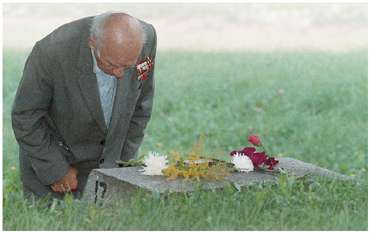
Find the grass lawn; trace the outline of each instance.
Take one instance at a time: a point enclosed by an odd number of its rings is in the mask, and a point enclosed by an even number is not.
[[[166,153],[172,149],[187,151],[201,133],[206,136],[205,148],[208,152],[223,151],[226,158],[229,151],[242,148],[246,143],[246,136],[250,133],[258,134],[273,155],[294,157],[342,173],[358,177],[358,182],[346,183],[319,178],[298,180],[282,175],[278,185],[257,186],[246,188],[239,192],[231,187],[219,192],[196,192],[190,195],[151,195],[139,192],[131,200],[97,206],[83,203],[67,198],[64,203],[47,209],[43,203],[28,203],[23,201],[18,166],[18,147],[11,127],[10,110],[28,51],[17,51],[4,49],[3,104],[4,108],[3,145],[3,191],[3,224],[5,230],[348,230],[367,230],[367,74],[367,50],[345,53],[301,52],[247,53],[210,53],[167,51],[158,53],[156,71],[156,92],[153,114],[141,150],[141,154],[153,150]]]

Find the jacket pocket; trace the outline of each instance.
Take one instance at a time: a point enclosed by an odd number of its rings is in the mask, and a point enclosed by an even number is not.
[[[81,144],[71,145],[70,148],[74,158],[73,163],[75,163],[87,161],[97,160],[101,157],[103,150],[104,146],[99,143],[91,143],[89,144]]]

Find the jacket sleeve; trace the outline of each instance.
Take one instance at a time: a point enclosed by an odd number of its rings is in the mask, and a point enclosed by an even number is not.
[[[157,40],[156,33],[154,27],[152,27],[153,33],[153,41],[150,56],[154,60],[154,64],[153,68],[150,73],[147,80],[143,82],[142,90],[137,102],[132,118],[131,117],[129,128],[124,146],[121,156],[121,160],[126,161],[135,157],[136,157],[139,148],[143,140],[144,134],[145,129],[147,124],[151,117],[153,103],[154,91],[154,70],[155,64],[156,48]]]
[[[31,165],[40,181],[45,185],[49,185],[60,179],[67,173],[69,165],[66,159],[58,148],[58,141],[47,122],[48,114],[48,110],[51,103],[53,94],[52,75],[50,71],[54,68],[51,61],[41,49],[37,42],[27,60],[24,69],[21,81],[19,85],[13,105],[12,112],[12,124],[15,136],[19,144],[21,153],[29,158]]]

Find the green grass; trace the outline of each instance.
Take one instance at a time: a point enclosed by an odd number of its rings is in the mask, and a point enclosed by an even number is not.
[[[224,151],[226,158],[229,151],[246,146],[246,136],[250,133],[258,133],[273,155],[287,156],[310,162],[349,175],[357,176],[359,181],[352,183],[325,180],[321,178],[297,180],[284,176],[280,177],[279,185],[255,186],[238,192],[231,187],[219,192],[206,192],[198,191],[190,195],[167,195],[161,196],[139,193],[130,200],[100,206],[88,205],[71,199],[48,210],[43,203],[28,203],[23,201],[19,176],[17,144],[11,128],[10,111],[27,52],[4,49],[4,126],[3,130],[4,180],[3,222],[5,230],[202,230],[367,230],[367,50],[345,53],[301,52],[247,53],[210,53],[167,51],[158,53],[156,71],[156,93],[152,119],[149,125],[140,154],[153,150],[165,153],[173,149],[187,151],[202,133],[206,136],[206,148],[207,152]],[[283,96],[277,93],[283,89]]]

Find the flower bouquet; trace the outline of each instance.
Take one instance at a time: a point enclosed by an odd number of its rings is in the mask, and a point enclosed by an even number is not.
[[[233,151],[229,153],[232,157],[233,164],[241,171],[245,170],[250,171],[252,167],[257,170],[273,171],[273,168],[278,164],[278,160],[273,157],[268,156],[264,147],[261,142],[260,138],[256,135],[249,135],[248,140],[253,146],[244,148],[238,151]],[[262,149],[262,151],[257,151],[257,149]]]
[[[201,137],[199,141],[195,144],[190,152],[183,154],[177,151],[172,151],[167,155],[154,152],[149,152],[148,155],[143,158],[136,160],[131,160],[127,162],[117,161],[118,164],[122,166],[140,166],[144,167],[141,171],[143,175],[152,175],[166,176],[169,180],[173,180],[178,177],[182,177],[186,180],[198,180],[202,179],[209,180],[220,180],[234,172],[250,172],[254,170],[264,170],[266,169],[272,171],[274,166],[279,162],[274,157],[270,157],[263,151],[258,153],[255,147],[246,147],[239,151],[233,151],[230,153],[231,157],[231,161],[226,161],[214,158],[215,156],[205,154],[203,148],[203,137]],[[264,149],[260,141],[259,137],[255,135],[251,135],[248,139],[253,145]]]

